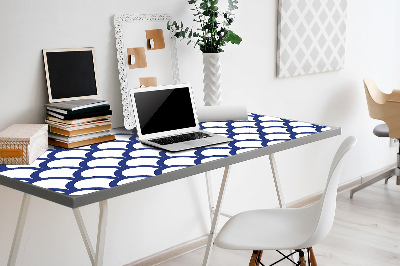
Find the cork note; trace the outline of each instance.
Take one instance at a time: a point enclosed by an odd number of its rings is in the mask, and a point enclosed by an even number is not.
[[[146,30],[147,46],[148,50],[164,49],[165,47],[165,43],[162,29],[157,29],[153,30]]]
[[[127,48],[128,60],[129,69],[142,68],[146,68],[147,66],[146,56],[144,47],[138,47],[136,48]]]
[[[147,77],[143,78],[140,78],[140,87],[144,86],[145,87],[157,86],[157,78],[155,77]]]

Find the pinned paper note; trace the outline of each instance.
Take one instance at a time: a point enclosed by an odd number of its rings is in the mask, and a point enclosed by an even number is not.
[[[162,29],[156,29],[154,30],[146,30],[147,46],[147,48],[150,50],[163,49],[165,48],[165,43]]]
[[[139,47],[135,48],[127,48],[128,57],[128,61],[129,69],[142,68],[146,68],[147,66],[146,56],[144,47]]]
[[[157,78],[155,77],[146,77],[144,78],[140,78],[140,87],[146,87],[157,86]]]

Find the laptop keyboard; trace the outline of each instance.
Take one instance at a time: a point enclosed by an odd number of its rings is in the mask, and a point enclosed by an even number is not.
[[[154,139],[148,140],[155,143],[156,143],[160,145],[166,145],[176,143],[193,140],[205,138],[210,137],[210,135],[203,132],[192,132],[194,133],[190,133],[172,136]]]

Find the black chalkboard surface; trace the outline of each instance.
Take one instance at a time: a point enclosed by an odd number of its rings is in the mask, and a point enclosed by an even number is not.
[[[94,48],[83,48],[81,49],[53,49],[43,50],[48,90],[49,94],[49,101],[52,102],[70,100],[74,100],[79,98],[98,95],[95,69]]]

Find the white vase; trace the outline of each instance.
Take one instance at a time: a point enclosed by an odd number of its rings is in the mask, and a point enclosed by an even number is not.
[[[220,78],[221,74],[220,69],[220,53],[203,53],[203,66],[204,66],[203,70],[204,76],[203,80],[204,86],[204,102],[206,106],[219,105],[221,104],[221,94],[220,83],[221,85]]]

